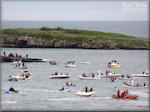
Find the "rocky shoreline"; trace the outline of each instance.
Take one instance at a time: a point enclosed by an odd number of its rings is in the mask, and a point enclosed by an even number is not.
[[[77,42],[78,41],[70,41],[63,39],[47,39],[28,36],[17,36],[13,35],[3,34],[1,40],[1,47],[5,47],[18,48],[73,48],[90,49],[115,49],[115,50],[119,49],[136,50],[150,50],[149,45],[148,45],[145,47],[134,46],[132,47],[125,44],[113,43],[115,42],[108,41],[107,43],[103,43],[92,40],[85,40]],[[149,41],[148,38],[147,41]]]

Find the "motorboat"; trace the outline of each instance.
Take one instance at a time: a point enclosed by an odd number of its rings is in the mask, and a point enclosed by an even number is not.
[[[123,74],[122,76],[119,77],[120,80],[124,80],[133,79],[133,77],[130,77],[128,74],[126,78]]]
[[[17,81],[21,79],[21,77],[16,75],[15,76],[11,76],[11,74],[8,79],[10,81]]]
[[[100,75],[100,78],[107,78],[116,77],[120,77],[121,76],[120,72],[118,73],[113,73],[109,72],[108,74],[104,74],[102,71],[98,70],[98,74]]]
[[[83,91],[79,91],[75,94],[78,96],[80,96],[87,97],[93,96],[98,92],[87,92]]]
[[[140,85],[138,82],[136,85],[132,85],[125,82],[123,83],[123,87],[146,87],[146,84]]]
[[[10,75],[8,79],[10,81],[14,81],[23,80],[27,80],[31,79],[31,75],[27,72],[29,71],[24,71],[20,76],[16,75],[12,76]]]
[[[150,77],[150,73],[146,72],[141,73],[143,74],[132,74],[133,77]]]
[[[64,66],[67,67],[75,68],[76,66],[77,65],[71,64],[66,64],[65,62]]]
[[[55,75],[57,74],[53,74],[49,77],[52,79],[53,78],[69,78],[71,76],[67,73],[65,74],[59,74]]]
[[[72,90],[68,88],[63,90],[61,89],[58,91],[65,92],[71,92]]]
[[[50,61],[49,63],[52,65],[57,65],[56,61]]]
[[[107,66],[110,68],[120,68],[122,66],[118,63],[117,62],[116,60],[111,60],[113,61],[109,62]]]
[[[12,63],[12,65],[15,65],[22,64],[22,61],[18,60],[20,61],[13,60]]]
[[[99,80],[100,79],[100,75],[92,77],[93,76],[86,76],[80,75],[78,76],[80,79],[93,80]]]
[[[20,69],[27,69],[27,65],[19,64],[18,63],[15,67],[15,68]]]
[[[138,95],[134,94],[135,95],[130,95],[123,97],[117,97],[114,95],[113,94],[112,99],[134,99],[138,98]]]
[[[83,64],[87,64],[92,63],[90,62],[86,60],[85,60],[81,63]]]

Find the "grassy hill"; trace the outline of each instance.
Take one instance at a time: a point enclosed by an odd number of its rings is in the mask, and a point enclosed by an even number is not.
[[[2,36],[4,44],[11,43],[7,41],[9,41],[12,39],[9,37],[12,37],[13,42],[16,41],[16,42],[19,40],[26,40],[27,42],[26,48],[28,46],[33,47],[34,45],[37,47],[59,47],[67,48],[67,46],[70,48],[86,48],[105,49],[149,49],[149,40],[147,39],[138,38],[136,37],[119,34],[113,33],[109,33],[94,31],[83,30],[71,29],[64,29],[60,27],[54,28],[43,27],[39,29],[26,29],[22,28],[14,29],[6,29],[2,30],[3,35]],[[29,40],[28,39],[32,40],[32,43],[27,41]],[[43,43],[38,42],[39,41],[41,41],[42,39]],[[35,44],[34,40],[35,41],[36,39],[37,43]],[[54,44],[58,44],[57,45],[54,45]],[[44,44],[45,41],[46,44]],[[58,43],[60,44],[59,46]],[[15,40],[14,39],[15,36]]]

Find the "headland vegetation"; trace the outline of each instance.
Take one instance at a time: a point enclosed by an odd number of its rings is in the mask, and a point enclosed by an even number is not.
[[[124,35],[122,34],[110,33],[95,31],[84,30],[74,29],[65,29],[60,27],[54,28],[50,28],[43,26],[42,28],[36,29],[21,28],[13,29],[4,29],[2,30],[1,47],[7,47],[26,48],[74,48],[93,49],[141,49],[139,50],[146,49],[150,49],[149,46],[150,42],[149,39],[144,38],[140,38],[132,36]]]

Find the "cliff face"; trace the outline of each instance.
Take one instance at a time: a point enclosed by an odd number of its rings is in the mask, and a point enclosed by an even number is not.
[[[11,47],[28,48],[36,47],[43,48],[76,48],[93,49],[149,49],[149,45],[146,46],[148,47],[135,47],[137,46],[132,47],[128,46],[125,44],[119,44],[111,42],[112,41],[105,43],[103,43],[92,40],[85,40],[77,42],[78,41],[70,41],[62,39],[63,40],[54,39],[46,40],[48,39],[34,37],[26,36],[19,36],[3,34],[1,40],[1,46],[4,47]]]

